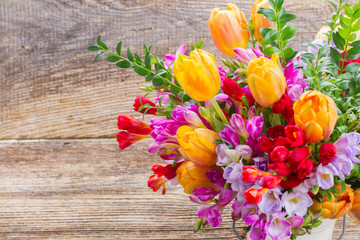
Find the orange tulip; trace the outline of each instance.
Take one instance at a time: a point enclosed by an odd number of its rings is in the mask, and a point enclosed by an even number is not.
[[[354,191],[354,199],[353,203],[352,208],[349,213],[350,217],[351,217],[355,220],[360,223],[360,189],[358,189]]]
[[[253,5],[251,15],[252,22],[254,25],[254,36],[260,43],[263,41],[263,37],[260,32],[260,29],[266,27],[273,27],[273,23],[266,18],[263,14],[259,14],[258,12],[260,9],[261,8],[272,8],[268,1],[269,0],[256,0],[254,4]]]
[[[249,32],[245,16],[234,4],[228,3],[226,6],[228,10],[220,10],[220,8],[216,8],[212,10],[208,23],[213,40],[217,48],[223,53],[228,56],[237,56],[232,49],[239,48],[246,48],[249,38]]]
[[[188,161],[184,163],[177,169],[176,176],[179,182],[184,188],[184,192],[190,194],[192,194],[193,190],[197,188],[204,187],[212,187],[216,189],[215,185],[213,183],[209,182],[205,174],[208,170],[215,169],[221,172],[223,172],[221,168],[216,166],[212,167],[200,167],[189,161]]]
[[[347,186],[346,190],[343,192],[339,194],[335,194],[337,198],[337,201],[335,201],[334,194],[330,193],[332,196],[330,202],[326,196],[324,198],[324,203],[320,203],[314,199],[314,203],[309,209],[317,216],[315,217],[320,216],[324,218],[326,218],[335,219],[343,216],[349,212],[352,207],[353,202],[354,198],[354,193],[352,188],[348,186]],[[333,186],[341,192],[341,189],[340,184],[337,183]],[[321,210],[320,212],[319,214],[319,210]]]
[[[263,57],[257,58],[253,58],[250,62],[248,66],[247,73],[247,82],[249,86],[251,92],[254,98],[261,106],[268,107],[279,101],[284,94],[287,87],[285,78],[281,70],[277,64],[277,58],[275,54],[271,60],[267,58]]]
[[[184,158],[190,161],[199,166],[212,166],[216,164],[217,155],[214,148],[218,145],[214,143],[214,141],[220,139],[217,133],[208,129],[202,128],[198,128],[194,130],[194,129],[188,126],[181,126],[177,131],[177,139],[180,145],[179,151]]]
[[[338,118],[336,105],[333,100],[329,97],[315,90],[304,92],[298,100],[293,104],[295,123],[304,131],[306,140],[309,142],[314,143],[321,141],[321,140],[330,136],[335,126],[336,122]]]
[[[210,100],[219,92],[221,84],[220,74],[213,55],[203,50],[196,49],[190,53],[188,57],[183,55],[179,55],[178,59],[174,61],[173,68],[174,73],[179,83],[184,91],[193,99],[197,101],[201,101]]]

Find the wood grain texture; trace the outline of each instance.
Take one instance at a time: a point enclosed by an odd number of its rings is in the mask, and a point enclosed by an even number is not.
[[[144,84],[142,79],[130,70],[123,71],[104,61],[98,64],[92,64],[93,53],[87,52],[86,47],[95,43],[97,34],[101,34],[108,45],[115,47],[118,40],[124,40],[125,45],[136,51],[141,51],[143,43],[161,44],[160,55],[163,56],[167,53],[173,53],[182,42],[188,45],[193,41],[205,40],[204,48],[214,53],[218,61],[222,57],[212,42],[207,25],[207,20],[212,8],[218,7],[225,8],[225,2],[221,0],[145,0],[28,0],[1,0],[0,6],[0,139],[74,138],[113,137],[115,133],[116,117],[119,113],[132,113],[131,106],[135,96],[142,93],[138,88]],[[315,5],[313,0],[286,0],[287,12],[298,14],[298,18],[294,23],[298,25],[299,29],[293,44],[301,49],[301,43],[311,41],[315,33],[322,25],[322,20],[328,17],[333,9],[323,0],[318,0]],[[249,17],[253,0],[233,0],[245,13]]]
[[[146,142],[132,146],[126,151],[119,150],[115,139],[100,139],[96,140],[57,140],[17,142],[13,141],[0,141],[0,239],[126,239],[130,240],[169,239],[236,239],[231,229],[230,209],[226,209],[224,213],[225,218],[221,227],[193,234],[192,226],[197,219],[197,205],[190,202],[188,198],[182,191],[181,187],[168,188],[167,194],[154,193],[146,185],[147,178],[151,173],[150,167],[159,159],[147,153]],[[347,231],[344,240],[360,240],[357,224],[348,218]],[[336,225],[334,240],[340,234],[341,220]]]

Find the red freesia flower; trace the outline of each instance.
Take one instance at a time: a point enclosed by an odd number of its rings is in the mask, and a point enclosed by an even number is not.
[[[282,180],[283,179],[279,176],[275,175],[268,174],[270,175],[266,175],[263,179],[262,187],[264,188],[271,189],[275,188],[279,185]]]
[[[117,140],[119,144],[119,148],[123,150],[128,147],[134,143],[139,141],[145,138],[148,138],[148,135],[142,135],[130,133],[125,131],[122,131],[116,134],[116,136]]]
[[[294,125],[289,125],[285,127],[285,135],[289,144],[290,144],[290,147],[295,148],[296,148],[304,144],[304,133],[302,129],[298,126]]]
[[[286,148],[282,146],[277,146],[279,147],[275,147],[273,151],[270,154],[270,160],[273,162],[284,162],[287,158],[289,154],[289,150]]]
[[[143,96],[136,96],[135,101],[133,106],[135,111],[142,113],[145,113],[146,111],[146,114],[156,115],[157,109],[155,108],[150,108],[145,107],[139,111],[139,109],[140,107],[146,105],[144,104],[148,104],[152,107],[155,107],[155,103],[153,102],[149,99]]]
[[[344,66],[343,66],[344,68],[351,63],[357,62],[355,63],[360,63],[360,56],[359,58],[352,60],[346,60],[345,58]],[[343,62],[344,61],[340,61],[340,66],[342,66]],[[345,52],[342,52],[341,55],[344,56]],[[346,57],[348,54],[349,53],[346,53]]]
[[[225,78],[222,82],[222,86],[221,87],[222,91],[232,99],[236,101],[242,102],[242,96],[244,96],[245,95],[240,86],[235,80],[229,78]]]
[[[330,163],[331,159],[333,159],[335,156],[337,150],[335,146],[332,143],[328,142],[329,143],[324,143],[320,146],[319,151],[319,162],[323,165],[325,166]]]
[[[257,168],[249,166],[243,166],[243,170],[242,174],[243,176],[242,180],[245,182],[255,182],[261,178],[263,178],[266,174],[265,172],[261,171],[260,172]]]
[[[118,117],[118,129],[120,130],[124,130],[130,133],[146,135],[150,134],[152,130],[151,129],[149,125],[127,114],[120,114]]]
[[[299,179],[296,175],[292,174],[288,176],[286,180],[281,181],[280,186],[285,189],[292,189],[296,187],[301,183],[302,183],[304,179]]]
[[[282,162],[274,162],[276,163],[269,164],[268,167],[276,172],[278,175],[283,176],[288,176],[292,171],[290,167],[286,163]]]
[[[281,114],[285,120],[289,123],[294,121],[294,115],[293,104],[290,98],[287,94],[284,94],[280,100],[274,104],[271,110],[274,113]]]
[[[162,194],[166,194],[166,188],[165,183],[169,180],[175,177],[176,177],[176,171],[178,168],[183,162],[179,162],[181,163],[177,163],[177,165],[173,167],[172,164],[164,165],[166,164],[160,164],[152,165],[154,166],[150,169],[155,173],[149,177],[148,183],[148,187],[152,188],[154,192],[158,191],[161,187],[163,187]]]
[[[269,154],[269,153],[273,151],[274,147],[274,145],[273,141],[269,138],[265,136],[262,136],[260,140],[260,142],[259,146],[262,151]]]
[[[259,204],[261,202],[262,198],[266,193],[268,190],[269,189],[259,188],[261,189],[251,188],[249,189],[247,189],[244,193],[246,200],[249,204]]]
[[[299,147],[301,148],[297,148],[292,151],[291,152],[289,156],[289,160],[292,162],[294,162],[298,163],[304,160],[309,157],[310,153],[310,148],[308,147]]]
[[[273,140],[274,144],[275,147],[282,146],[288,149],[290,149],[290,145],[286,139],[285,137],[280,136],[278,137]]]
[[[302,161],[298,164],[296,171],[297,172],[297,176],[299,179],[303,179],[309,174],[312,172],[314,167],[313,162],[311,159],[306,159]]]
[[[267,130],[267,135],[272,138],[274,139],[281,136],[281,137],[285,137],[285,127],[286,126],[278,124],[280,125],[277,125],[273,127],[269,127]]]

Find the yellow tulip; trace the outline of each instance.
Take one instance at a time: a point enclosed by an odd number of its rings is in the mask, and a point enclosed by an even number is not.
[[[263,57],[257,58],[253,58],[250,62],[248,66],[247,75],[247,82],[254,98],[261,106],[268,107],[279,101],[284,94],[287,87],[285,78],[281,70],[277,64],[277,57],[276,53],[271,60],[267,58]]]
[[[184,91],[193,99],[197,101],[201,101],[210,100],[219,92],[221,84],[220,76],[216,62],[214,56],[207,52],[199,49],[196,49],[190,53],[188,57],[183,55],[179,55],[178,59],[174,61],[173,70],[175,75],[179,83]]]
[[[328,33],[331,29],[330,27],[326,25],[326,26],[321,27],[321,28],[317,34],[316,33],[315,39],[320,38],[324,41],[328,40],[328,36],[325,34]]]
[[[184,188],[184,192],[188,194],[192,194],[194,189],[201,187],[212,187],[216,189],[215,185],[213,183],[209,182],[205,174],[208,170],[215,169],[221,172],[222,172],[222,169],[216,166],[212,167],[200,167],[189,161],[188,161],[184,163],[177,169],[176,176],[179,182]]]
[[[324,218],[326,218],[335,219],[343,216],[349,212],[352,207],[353,202],[354,198],[354,193],[352,188],[348,186],[347,186],[346,190],[343,192],[339,194],[335,194],[337,198],[337,201],[335,201],[334,194],[330,193],[332,196],[330,202],[326,196],[324,198],[324,203],[319,203],[318,201],[314,200],[312,201],[314,201],[313,205],[309,208],[310,211],[314,213],[316,217],[320,216]],[[340,184],[337,183],[333,186],[336,188],[341,192],[341,189]]]
[[[272,8],[268,1],[269,0],[256,0],[252,7],[251,16],[252,22],[254,25],[254,36],[260,43],[263,41],[263,37],[260,32],[260,29],[266,27],[273,27],[273,23],[266,18],[263,14],[259,14],[258,12],[260,9],[261,8]]]
[[[304,92],[298,100],[293,104],[294,112],[295,124],[299,126],[304,131],[307,142],[315,143],[321,141],[321,140],[330,136],[335,126],[336,122],[338,118],[336,105],[333,100],[329,97],[315,90]]]
[[[184,158],[190,161],[199,166],[212,166],[216,164],[217,155],[214,148],[218,145],[214,143],[214,141],[220,139],[217,133],[208,129],[202,128],[198,128],[194,130],[194,129],[188,126],[181,126],[177,131],[177,139],[180,145],[179,151]]]
[[[226,6],[228,10],[220,10],[220,8],[216,8],[212,10],[208,23],[213,40],[217,48],[223,53],[228,56],[237,56],[232,49],[239,48],[246,48],[249,38],[249,32],[245,16],[234,4],[228,3]]]

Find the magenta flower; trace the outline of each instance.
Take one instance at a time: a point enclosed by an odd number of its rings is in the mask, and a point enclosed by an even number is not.
[[[233,114],[231,117],[230,124],[237,133],[241,136],[246,139],[247,138],[247,134],[243,118],[238,114]]]
[[[301,69],[298,69],[294,68],[294,64],[291,60],[286,67],[284,69],[284,75],[286,79],[287,87],[287,93],[292,101],[294,102],[299,99],[304,90],[309,84],[306,82],[302,72]]]
[[[265,228],[267,233],[272,239],[277,240],[287,239],[291,234],[291,223],[283,218],[287,214],[283,212],[278,212],[277,214],[273,214],[269,220],[266,224]]]
[[[221,225],[222,219],[222,212],[224,208],[225,207],[220,204],[216,204],[212,206],[207,205],[201,206],[200,207],[198,211],[198,216],[201,218],[206,218],[207,222],[209,222],[212,227],[216,227],[220,225]]]
[[[251,119],[246,120],[245,124],[245,128],[250,137],[257,140],[260,138],[264,123],[264,121],[263,116],[258,116]]]
[[[249,64],[252,58],[257,57],[265,56],[261,51],[260,47],[259,46],[255,47],[257,48],[251,49],[235,48],[234,51],[237,56],[236,59],[238,61],[245,64]]]
[[[253,224],[249,234],[251,239],[254,240],[265,240],[266,236],[266,233],[265,226],[267,222],[266,223],[266,218],[267,218],[265,214],[261,214],[259,217],[259,219]]]
[[[219,135],[221,138],[223,140],[233,146],[234,149],[237,145],[240,145],[240,139],[238,134],[234,129],[229,126],[225,126],[225,128],[224,129],[220,131]]]
[[[218,190],[211,187],[202,187],[200,188],[194,189],[193,194],[193,196],[190,196],[190,199],[193,200],[197,199],[203,202],[214,199],[215,196],[219,194],[219,192]]]

